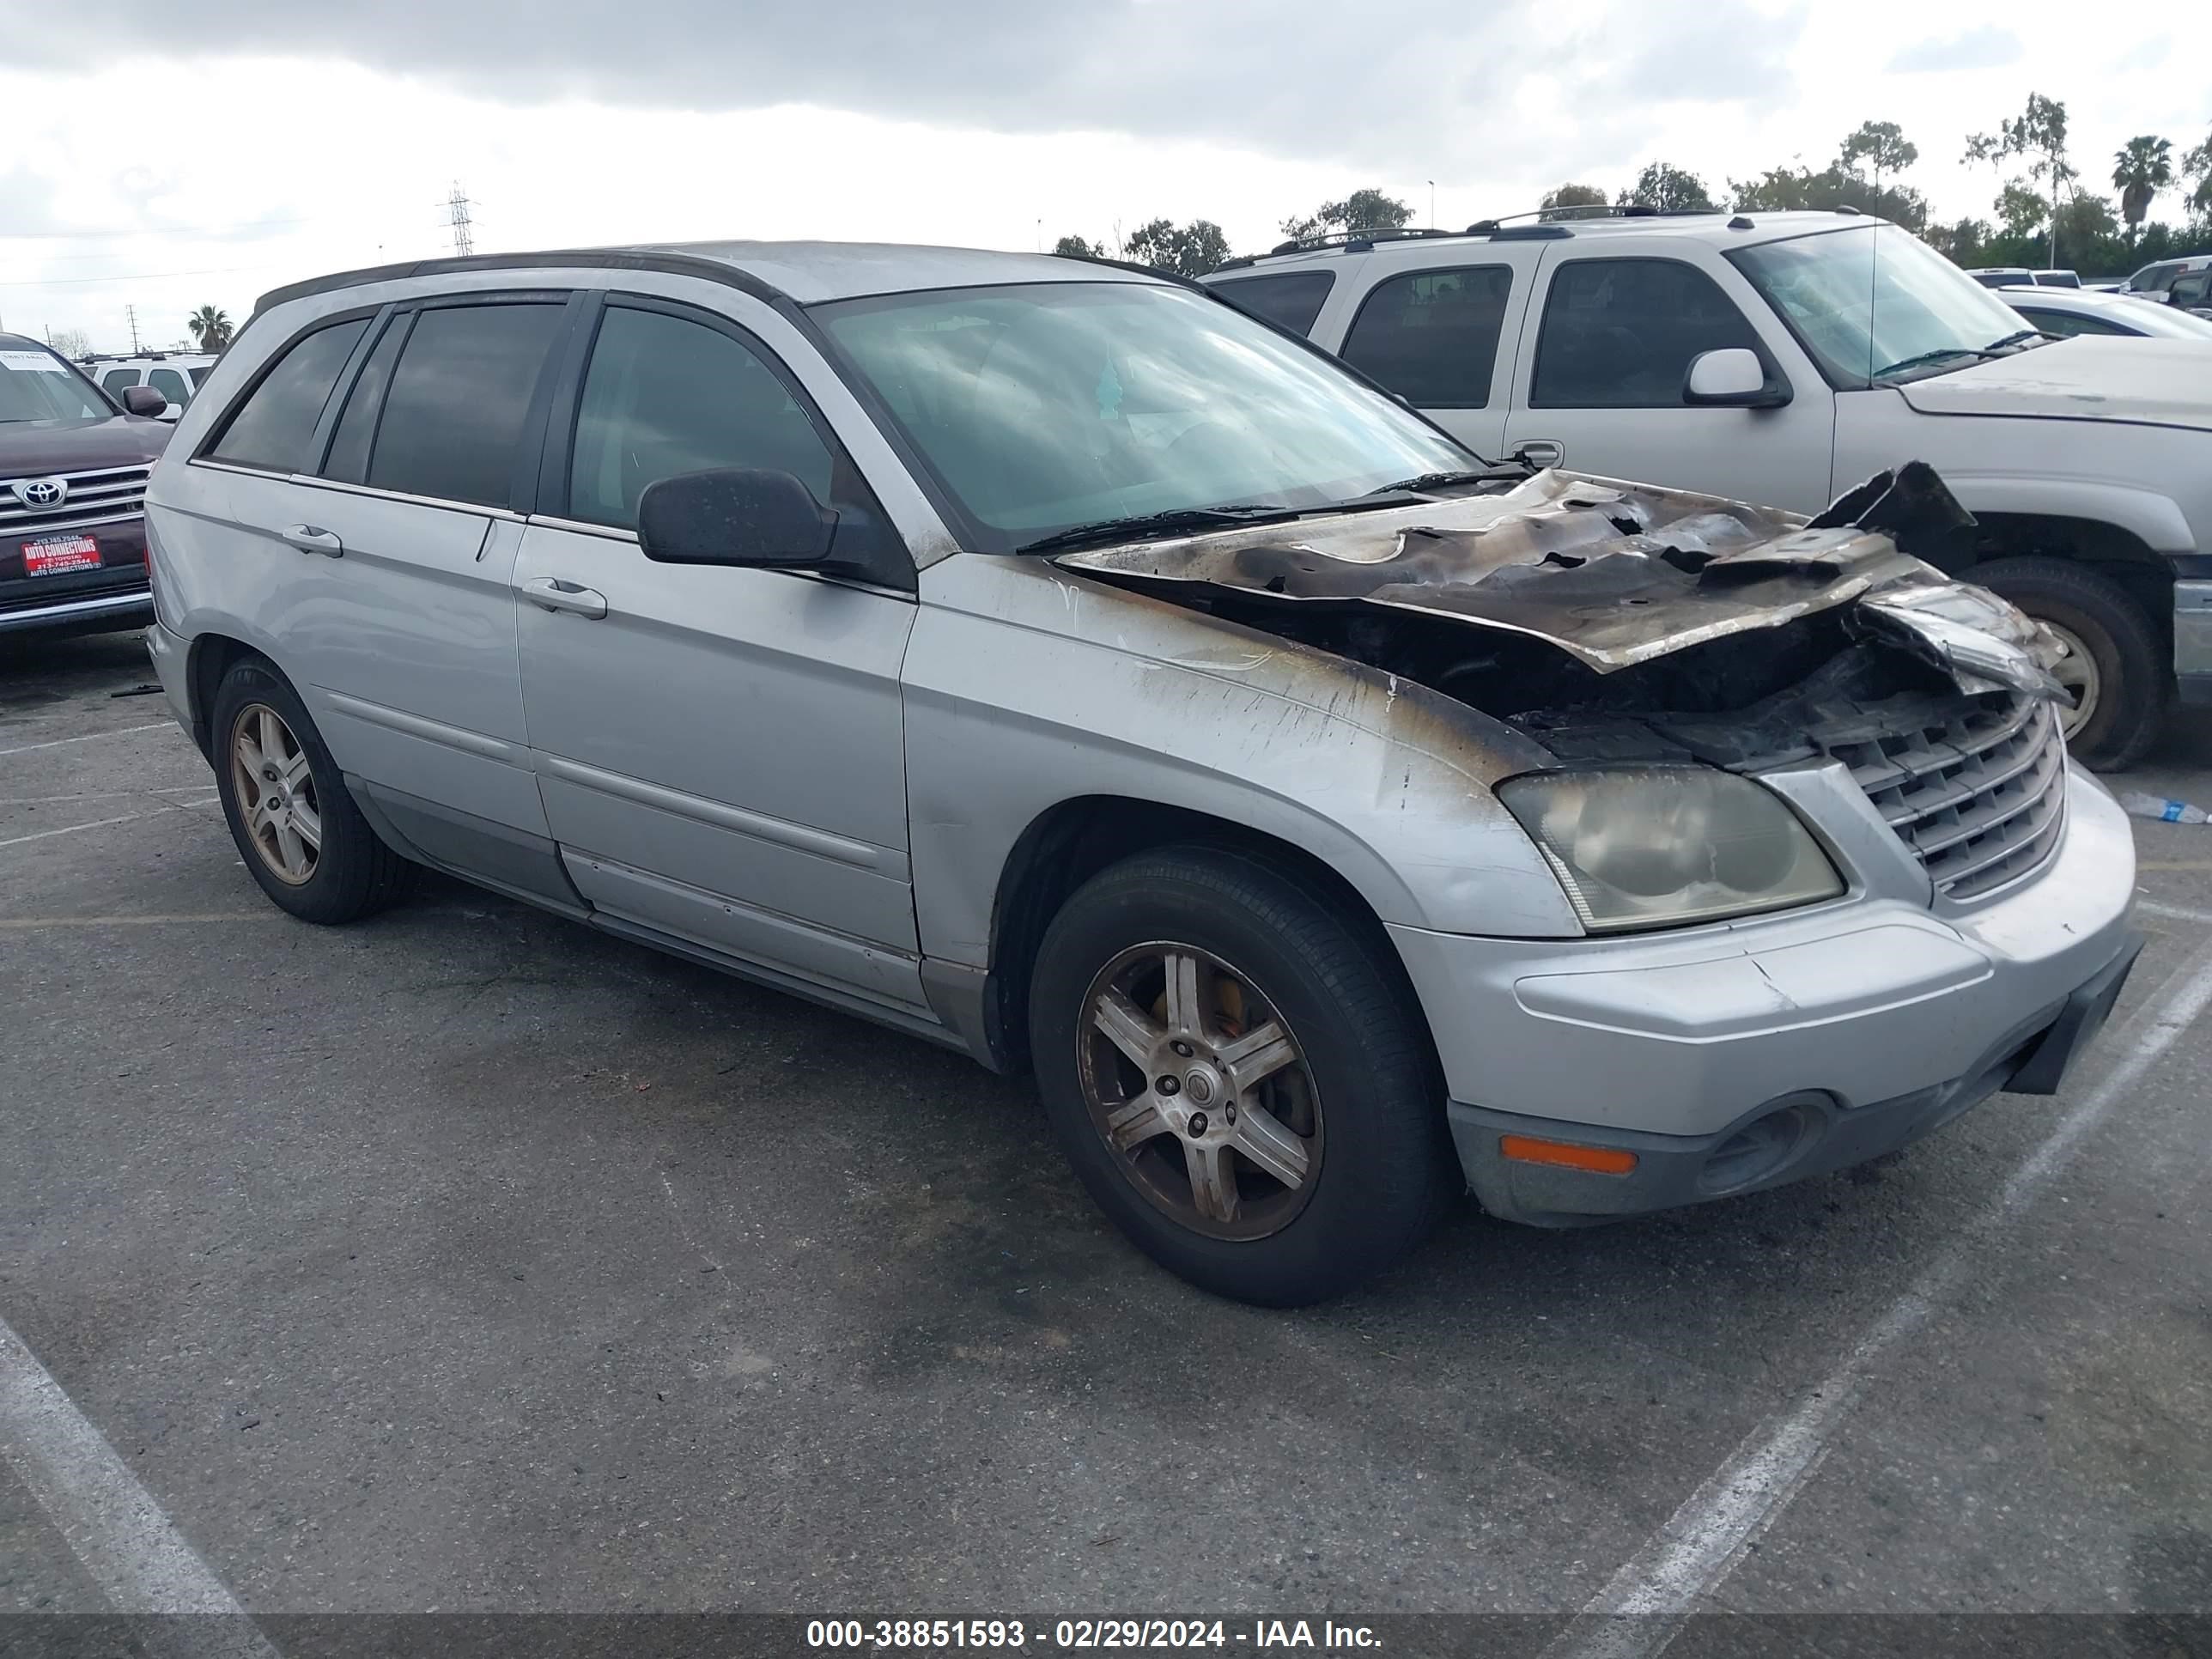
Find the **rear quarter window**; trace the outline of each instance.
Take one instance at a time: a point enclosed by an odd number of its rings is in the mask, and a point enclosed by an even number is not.
[[[1239,309],[1287,331],[1303,336],[1309,334],[1336,280],[1331,271],[1302,271],[1224,281],[1212,284],[1213,291]]]
[[[244,466],[283,472],[311,471],[315,459],[310,453],[321,413],[370,319],[359,317],[321,327],[294,343],[254,386],[228,418],[208,453],[211,459]]]

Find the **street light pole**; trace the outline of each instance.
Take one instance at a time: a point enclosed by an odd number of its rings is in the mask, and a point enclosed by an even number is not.
[[[1434,228],[1437,223],[1436,207],[1436,187],[1434,179],[1428,179],[1428,183],[1431,196],[1431,210],[1430,217],[1430,226]]]

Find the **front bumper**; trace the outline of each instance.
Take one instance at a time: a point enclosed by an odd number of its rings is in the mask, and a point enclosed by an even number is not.
[[[2068,1022],[2067,1059],[2085,1042],[2083,1007],[2132,957],[2133,838],[2124,815],[2087,775],[2069,768],[2067,827],[2057,852],[2036,873],[1992,899],[1952,911],[1868,892],[1804,912],[1714,927],[1608,939],[1505,940],[1391,928],[1439,1047],[1462,1164],[1486,1206],[1527,1220],[1620,1214],[1745,1189],[1857,1161],[1914,1138],[2014,1079],[2056,1022]],[[1698,1187],[1698,1170],[1745,1127],[1781,1110],[1793,1113],[1802,1143],[1756,1179]],[[1502,1175],[1497,1140],[1502,1133],[1637,1152],[1639,1178],[1518,1164]],[[1531,1188],[1522,1169],[1544,1169]]]
[[[1809,1089],[1761,1105],[1718,1132],[1695,1138],[1613,1131],[1592,1134],[1549,1120],[1524,1117],[1454,1102],[1448,1108],[1450,1129],[1470,1185],[1486,1210],[1504,1218],[1546,1227],[1577,1226],[1746,1193],[1840,1170],[1887,1153],[1929,1134],[1997,1091],[2051,1094],[2104,1025],[2140,952],[2141,939],[2131,935],[2112,961],[2056,1007],[2044,1009],[1999,1038],[1964,1074],[1893,1099],[1845,1109],[1827,1091]],[[1515,1136],[1554,1144],[1565,1133],[1579,1147],[1633,1154],[1633,1168],[1616,1175],[1507,1157],[1505,1149]]]

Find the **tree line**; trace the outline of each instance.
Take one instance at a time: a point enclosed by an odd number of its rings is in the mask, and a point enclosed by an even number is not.
[[[2212,134],[2186,150],[2162,135],[2130,137],[2112,157],[2112,195],[2086,185],[2070,145],[2065,103],[2031,91],[2021,113],[1968,138],[1960,164],[1990,167],[1996,190],[1990,216],[1936,222],[1923,193],[1901,181],[1921,153],[1895,122],[1868,120],[1843,139],[1833,159],[1816,169],[1797,158],[1746,179],[1729,178],[1717,193],[1700,176],[1662,160],[1651,161],[1616,196],[1586,183],[1565,182],[1543,196],[1536,216],[1566,220],[1595,210],[1638,206],[1665,211],[1731,209],[1743,212],[1850,209],[1892,221],[1914,232],[1962,266],[2069,267],[2090,278],[2118,276],[2169,256],[2212,250]],[[1063,235],[1053,251],[1066,256],[1121,258],[1193,277],[1215,269],[1231,256],[1221,226],[1202,218],[1181,225],[1157,217],[1112,242]],[[1413,208],[1380,189],[1364,188],[1281,222],[1285,240],[1404,228],[1413,220]],[[2154,205],[2179,187],[2181,213],[2173,222],[2148,217]]]

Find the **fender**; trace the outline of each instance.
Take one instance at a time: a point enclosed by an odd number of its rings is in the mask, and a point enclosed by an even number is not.
[[[1491,793],[1501,779],[1555,762],[1530,739],[1441,693],[1344,659],[1056,569],[1036,559],[963,555],[923,573],[922,605],[903,672],[912,857],[917,922],[926,956],[988,967],[994,902],[1006,860],[1024,830],[1051,807],[1076,798],[1112,794],[1247,825],[1317,857],[1351,884],[1381,921],[1443,931],[1518,937],[1578,937],[1583,931],[1540,854]]]
[[[2133,534],[2154,552],[2166,556],[2188,556],[2199,550],[2186,516],[2173,499],[2152,489],[2121,483],[2062,477],[2032,477],[2014,474],[1961,472],[1945,467],[1942,475],[1954,495],[1972,513],[2025,514],[2100,522]]]

